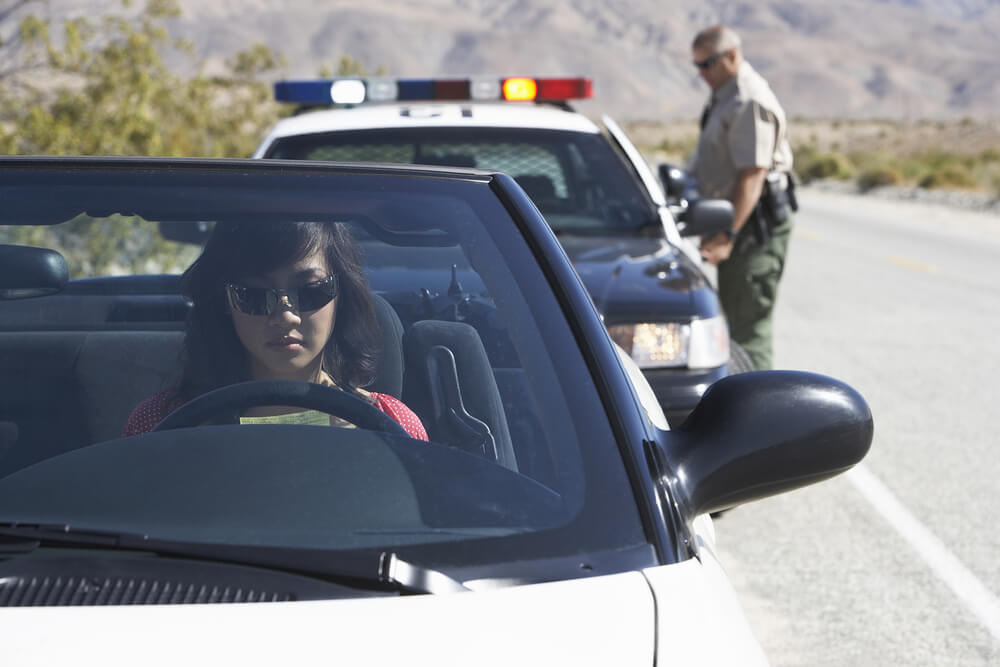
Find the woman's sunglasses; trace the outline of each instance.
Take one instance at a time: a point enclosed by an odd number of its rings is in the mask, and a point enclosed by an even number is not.
[[[249,287],[231,283],[225,284],[233,307],[241,313],[248,315],[270,315],[281,308],[290,308],[300,314],[317,310],[328,304],[337,296],[339,284],[336,273],[321,280],[313,282],[298,288],[286,289]]]

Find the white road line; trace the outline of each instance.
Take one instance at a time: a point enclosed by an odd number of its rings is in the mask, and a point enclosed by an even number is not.
[[[983,585],[967,567],[953,555],[939,539],[914,517],[881,481],[863,465],[858,465],[846,474],[848,479],[882,516],[916,551],[932,570],[972,612],[989,631],[996,641],[1000,641],[1000,600],[987,587]]]

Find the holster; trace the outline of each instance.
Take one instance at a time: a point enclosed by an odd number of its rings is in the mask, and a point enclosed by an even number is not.
[[[767,174],[761,196],[748,219],[734,240],[734,249],[738,252],[744,252],[754,245],[763,245],[770,240],[774,228],[788,220],[792,211],[799,210],[794,191],[794,179],[790,173],[772,171]]]
[[[770,226],[774,227],[787,221],[790,217],[792,208],[788,189],[785,184],[792,184],[792,177],[782,172],[771,171],[767,174],[762,194],[757,207]]]
[[[771,225],[766,221],[761,209],[761,204],[759,201],[757,205],[753,210],[747,220],[734,238],[734,250],[738,253],[742,253],[746,252],[755,245],[762,246],[771,238]]]

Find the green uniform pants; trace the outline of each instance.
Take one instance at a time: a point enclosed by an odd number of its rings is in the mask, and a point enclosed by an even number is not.
[[[792,226],[792,220],[790,216],[787,221],[773,229],[771,238],[763,244],[753,243],[740,252],[734,251],[731,257],[718,265],[718,290],[721,303],[728,320],[731,337],[744,348],[758,370],[772,369],[773,365],[772,336],[772,317],[777,295],[778,285],[783,272]]]

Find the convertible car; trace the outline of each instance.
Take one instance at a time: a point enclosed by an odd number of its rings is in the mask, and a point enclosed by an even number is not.
[[[873,421],[863,397],[838,380],[798,371],[749,372],[718,380],[679,428],[671,430],[643,374],[610,337],[588,293],[549,226],[516,181],[501,173],[458,168],[298,161],[0,157],[0,647],[3,664],[176,664],[189,661],[249,664],[411,663],[440,664],[763,664],[765,660],[716,557],[711,513],[828,478],[861,461],[871,444]],[[190,396],[145,428],[128,430],[138,404],[180,383],[192,356],[192,298],[181,278],[214,229],[302,223],[344,226],[354,240],[377,319],[377,367],[364,389],[408,407],[428,438],[339,388],[291,380],[244,380]],[[232,308],[251,317],[280,305],[303,312],[329,302],[337,293],[322,280],[299,289],[227,286]],[[330,422],[242,419],[264,405],[332,415]]]

